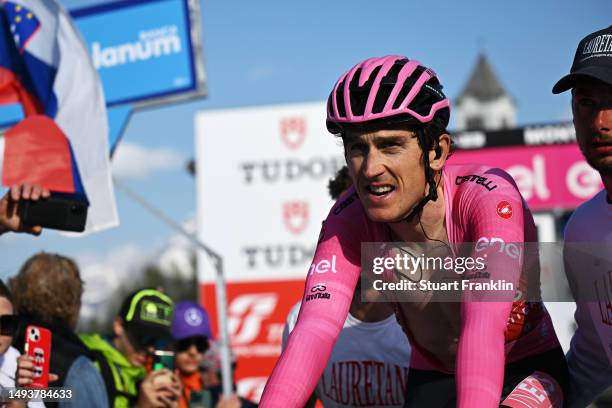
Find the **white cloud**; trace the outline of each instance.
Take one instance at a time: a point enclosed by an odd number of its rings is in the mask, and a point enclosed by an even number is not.
[[[195,273],[192,263],[195,252],[193,244],[185,237],[179,234],[174,234],[167,238],[162,247],[152,251],[134,244],[128,244],[113,248],[104,254],[96,253],[82,253],[75,258],[80,267],[81,276],[85,284],[85,289],[82,299],[82,304],[80,318],[85,321],[89,321],[93,319],[103,320],[110,313],[114,313],[118,306],[110,302],[116,300],[113,295],[122,287],[130,286],[137,282],[148,265],[157,265],[164,276],[169,277],[179,276],[187,280]],[[182,226],[186,232],[193,234],[196,229],[195,217],[191,216]]]
[[[193,266],[192,261],[195,254],[194,244],[183,235],[177,234],[168,239],[166,246],[159,256],[157,264],[165,276],[172,276],[177,274],[185,279],[191,278],[195,272]],[[196,224],[195,217],[192,217],[181,225],[187,233],[196,234]]]
[[[185,160],[177,151],[167,148],[150,148],[137,144],[123,141],[119,144],[112,160],[112,171],[114,176],[124,179],[129,178],[143,178],[157,172],[179,169],[185,164]]]
[[[138,279],[149,259],[149,255],[141,248],[135,245],[126,245],[109,251],[106,255],[89,254],[78,256],[77,260],[81,270],[81,276],[85,284],[85,290],[82,298],[81,319],[89,320],[95,317],[102,318],[108,312],[113,295],[118,288]]]

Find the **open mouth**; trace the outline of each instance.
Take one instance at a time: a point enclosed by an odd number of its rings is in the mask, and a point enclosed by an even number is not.
[[[390,185],[369,185],[365,187],[368,192],[368,193],[378,197],[382,197],[394,191],[395,189],[396,188]]]

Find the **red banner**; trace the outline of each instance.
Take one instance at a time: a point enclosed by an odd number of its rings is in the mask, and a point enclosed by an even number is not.
[[[258,402],[266,382],[280,354],[283,328],[288,314],[292,306],[300,300],[303,294],[304,284],[302,280],[255,282],[227,283],[228,321],[232,351],[238,360],[235,376],[239,394],[244,397]],[[215,291],[215,284],[200,284],[201,299],[204,299],[204,306],[209,312],[214,334],[218,338],[218,324]]]

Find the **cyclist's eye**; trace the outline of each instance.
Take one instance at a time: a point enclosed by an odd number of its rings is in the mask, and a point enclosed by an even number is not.
[[[399,147],[400,145],[398,142],[394,141],[386,141],[382,143],[381,144],[381,149],[389,149]]]
[[[351,156],[359,156],[364,155],[367,149],[365,145],[360,143],[354,143],[350,145],[349,144],[347,151],[350,157]]]

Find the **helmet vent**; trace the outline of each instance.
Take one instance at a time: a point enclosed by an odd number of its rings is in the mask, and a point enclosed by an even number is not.
[[[382,112],[395,85],[397,81],[398,74],[403,67],[408,61],[407,59],[403,59],[395,62],[393,66],[385,76],[381,80],[379,89],[374,102],[372,109],[372,113],[376,114]]]
[[[349,86],[351,98],[351,108],[353,115],[362,116],[364,113],[369,93],[370,93],[375,80],[382,66],[378,66],[373,71],[363,86],[359,86],[359,80],[362,70],[358,69],[355,73]]]

